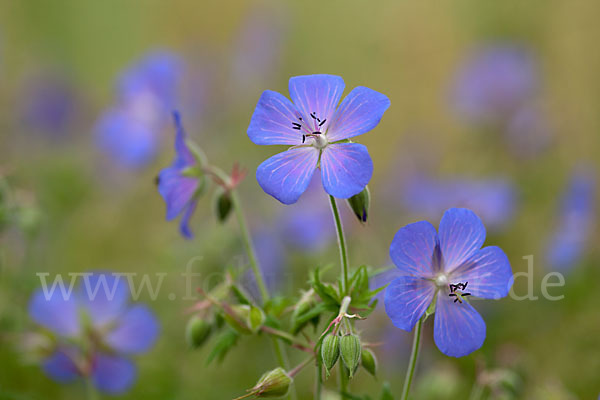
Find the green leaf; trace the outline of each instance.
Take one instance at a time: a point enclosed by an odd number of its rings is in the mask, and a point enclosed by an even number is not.
[[[237,343],[239,336],[234,330],[230,329],[221,334],[217,339],[217,340],[207,359],[207,365],[216,359],[221,363],[228,352],[228,351],[234,347]]]
[[[251,305],[252,303],[248,294],[241,288],[236,284],[232,284],[231,287],[232,293],[239,303],[247,305]]]
[[[298,333],[304,326],[310,322],[315,318],[319,316],[324,312],[331,311],[335,312],[336,309],[322,303],[320,303],[315,306],[302,313],[302,314],[293,316],[292,321],[292,328],[291,330],[294,335]]]
[[[332,284],[325,284],[321,282],[320,277],[320,273],[319,268],[316,268],[313,274],[313,276],[310,282],[311,286],[324,303],[329,303],[339,307],[341,299]]]

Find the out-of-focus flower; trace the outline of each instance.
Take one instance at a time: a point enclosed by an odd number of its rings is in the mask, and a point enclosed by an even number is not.
[[[237,86],[243,88],[254,87],[263,83],[273,74],[280,62],[280,58],[287,31],[284,21],[286,21],[286,10],[262,7],[253,7],[243,21],[235,41],[234,46],[232,65],[232,74]]]
[[[181,122],[179,114],[175,111],[174,120],[176,129],[175,144],[176,157],[170,167],[165,168],[159,173],[158,180],[158,190],[165,202],[167,207],[167,220],[171,220],[183,213],[180,223],[180,231],[183,236],[189,239],[194,237],[189,227],[189,221],[195,210],[197,204],[198,192],[202,189],[204,177],[201,168],[193,168],[199,166],[199,162],[186,142],[186,134]]]
[[[473,54],[460,69],[457,75],[453,89],[452,102],[462,116],[473,122],[494,124],[501,123],[526,102],[530,100],[536,93],[538,85],[538,72],[534,57],[527,48],[513,44],[505,43],[484,47]]]
[[[285,204],[294,204],[307,188],[317,166],[321,169],[322,182],[326,192],[337,198],[348,198],[362,191],[372,177],[373,165],[365,145],[345,141],[369,131],[377,125],[390,102],[386,96],[366,87],[357,87],[350,92],[336,110],[345,85],[341,77],[329,75],[311,75],[290,78],[289,90],[293,103],[277,92],[265,91],[259,100],[246,133],[253,142],[260,145],[292,145],[289,149],[268,159],[259,166],[256,174],[258,182],[265,192]]]
[[[82,377],[89,378],[98,390],[110,394],[124,393],[135,382],[136,368],[128,356],[148,351],[153,345],[159,335],[159,324],[153,313],[144,305],[129,303],[129,287],[124,277],[109,273],[97,272],[83,275],[83,283],[78,290],[67,291],[59,290],[56,285],[52,289],[44,288],[34,292],[29,305],[29,314],[35,322],[50,332],[54,338],[53,352],[43,359],[41,367],[50,378],[61,383],[68,383]]]
[[[175,108],[177,100],[177,92],[183,68],[182,60],[173,53],[162,51],[149,54],[140,61],[125,71],[119,79],[116,104],[107,110],[100,118],[96,126],[97,141],[100,148],[115,162],[122,166],[130,168],[137,168],[142,167],[154,160],[161,140],[160,134],[166,123],[170,112]]]
[[[423,221],[407,225],[397,232],[390,247],[390,258],[403,274],[387,287],[385,295],[385,310],[396,327],[410,331],[435,299],[434,341],[441,352],[449,356],[462,357],[480,348],[485,340],[486,328],[484,321],[474,308],[469,304],[467,296],[495,299],[507,296],[513,276],[508,258],[500,248],[493,246],[481,248],[485,240],[485,227],[479,218],[470,210],[454,208],[445,212],[441,220],[438,233],[429,222]]]
[[[462,207],[471,209],[476,212],[489,227],[493,229],[501,228],[513,217],[517,198],[515,186],[508,180],[500,178],[483,179],[479,180],[463,178],[458,178],[443,180],[437,180],[424,176],[415,176],[406,181],[402,186],[401,194],[403,206],[411,212],[430,218],[440,214],[443,210],[453,207]]]
[[[74,88],[66,76],[62,74],[49,70],[35,76],[29,77],[26,82],[20,100],[20,112],[23,123],[29,128],[42,133],[46,133],[50,134],[54,137],[65,135],[73,122],[77,109],[77,101]]]
[[[595,207],[596,201],[596,176],[590,168],[581,167],[574,172],[563,196],[559,217],[558,225],[550,240],[547,253],[547,260],[551,269],[564,270],[572,268],[580,259],[584,255],[590,234],[593,229],[596,211]]]

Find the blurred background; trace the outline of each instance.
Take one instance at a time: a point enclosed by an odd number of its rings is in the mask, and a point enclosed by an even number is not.
[[[432,322],[427,322],[414,396],[419,399],[467,398],[473,387],[485,387],[486,397],[501,399],[596,399],[600,390],[600,277],[596,207],[600,141],[600,54],[597,50],[600,4],[592,0],[420,1],[166,1],[2,1],[0,10],[0,399],[80,399],[85,392],[82,383],[62,385],[47,378],[28,354],[27,333],[37,328],[28,314],[28,302],[40,283],[37,272],[54,274],[95,270],[167,274],[158,298],[140,297],[159,318],[162,333],[152,350],[136,358],[137,382],[122,398],[167,399],[227,399],[241,395],[266,370],[276,366],[266,338],[245,338],[220,362],[206,363],[210,347],[191,352],[183,337],[192,301],[184,300],[185,284],[180,275],[191,258],[202,257],[192,268],[207,278],[238,262],[243,252],[234,220],[218,224],[211,195],[202,197],[190,224],[195,237],[188,241],[179,234],[177,221],[165,221],[165,207],[153,179],[174,158],[171,109],[179,109],[189,136],[202,147],[212,162],[229,171],[236,162],[249,171],[239,190],[271,290],[298,296],[310,268],[339,262],[326,196],[319,188],[305,194],[298,204],[286,207],[262,192],[254,177],[256,166],[279,149],[251,144],[245,133],[260,93],[268,88],[286,95],[290,76],[325,73],[343,76],[347,91],[363,85],[388,95],[392,104],[377,128],[356,140],[368,146],[376,168],[370,185],[372,205],[368,223],[363,227],[344,209],[352,265],[390,266],[388,248],[395,231],[406,224],[426,218],[436,226],[445,209],[455,206],[472,208],[489,230],[486,244],[503,247],[515,272],[528,273],[517,278],[513,291],[520,301],[514,298],[474,303],[487,322],[487,339],[481,350],[458,360],[441,355],[432,340]],[[375,395],[384,380],[400,395],[412,335],[391,326],[381,304],[368,322],[356,325],[371,342],[382,342],[375,350],[380,362],[379,381],[362,372],[351,384],[352,392]],[[564,275],[565,286],[547,288],[549,295],[565,297],[553,302],[541,290],[545,275],[556,270]],[[313,377],[308,368],[296,378],[300,398],[309,398]],[[394,272],[380,276],[373,285],[385,285]],[[302,360],[302,354],[290,353],[293,362]]]

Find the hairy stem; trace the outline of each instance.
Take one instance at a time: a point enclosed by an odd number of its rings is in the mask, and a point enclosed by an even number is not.
[[[338,243],[339,248],[342,272],[342,294],[346,295],[348,290],[348,259],[346,243],[341,219],[339,213],[335,198],[330,195],[330,202],[333,216],[336,227]]]
[[[422,325],[425,317],[422,317],[418,322],[415,328],[414,335],[412,350],[407,371],[403,390],[401,400],[407,400],[414,373],[418,356],[420,345],[420,341]]]

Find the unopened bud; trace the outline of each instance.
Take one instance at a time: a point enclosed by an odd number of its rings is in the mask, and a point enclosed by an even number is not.
[[[249,305],[234,305],[227,308],[223,316],[226,322],[234,329],[240,333],[245,334],[251,334],[252,332],[249,326],[248,322],[250,315],[250,311],[251,309]]]
[[[225,191],[219,191],[216,196],[216,200],[215,209],[218,221],[224,223],[227,219],[232,209],[233,205],[230,192]]]
[[[370,373],[371,375],[376,376],[377,368],[377,361],[375,356],[373,352],[369,349],[363,349],[361,356],[362,359],[361,362],[362,367]]]
[[[365,223],[367,220],[369,211],[370,203],[370,191],[366,185],[365,188],[359,193],[347,199],[347,203],[355,215],[361,223]]]
[[[339,357],[340,353],[340,339],[338,335],[329,333],[323,340],[321,347],[321,355],[322,361],[326,369],[327,376],[329,376],[329,372],[335,365]]]
[[[348,334],[341,337],[340,342],[340,352],[342,360],[344,364],[349,371],[350,378],[352,378],[357,369],[361,359],[361,345],[360,340],[357,335],[352,334]]]
[[[206,341],[210,335],[212,329],[212,325],[205,320],[198,316],[194,316],[187,322],[186,333],[186,339],[189,346],[194,349],[201,347]]]
[[[287,374],[283,368],[279,367],[264,374],[253,388],[248,390],[248,394],[237,399],[246,398],[252,396],[260,398],[281,397],[285,396],[288,392],[293,379]]]

